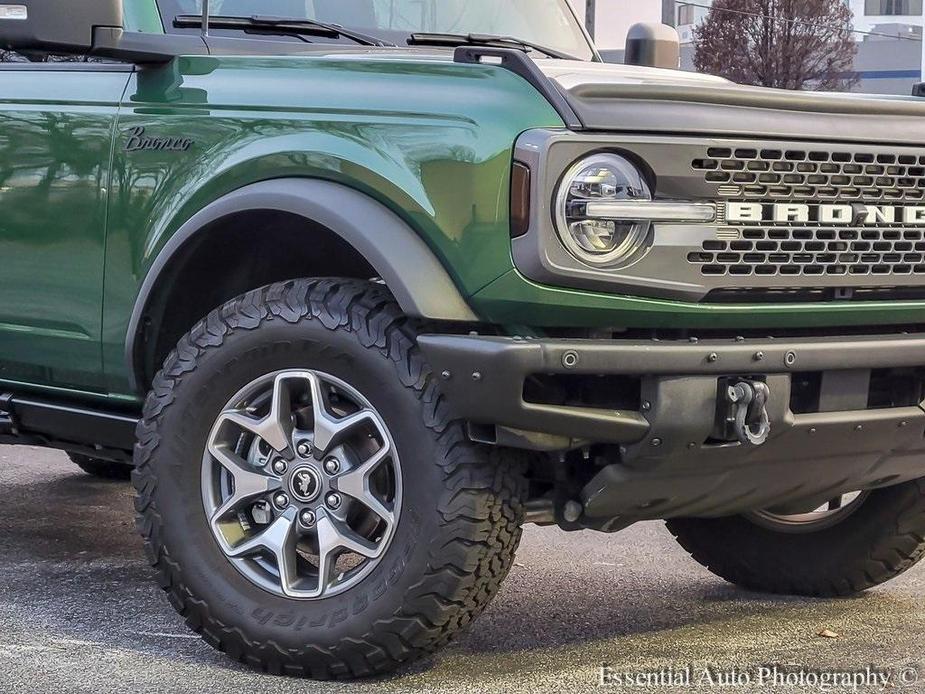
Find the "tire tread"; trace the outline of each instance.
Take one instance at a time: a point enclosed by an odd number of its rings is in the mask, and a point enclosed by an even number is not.
[[[780,594],[819,597],[844,597],[860,593],[891,580],[913,567],[925,557],[925,478],[873,493],[901,494],[902,505],[889,510],[890,517],[881,516],[869,520],[877,525],[874,541],[858,547],[857,555],[839,566],[826,566],[811,556],[793,556],[799,571],[769,557],[764,561],[751,561],[733,551],[728,551],[716,522],[734,522],[741,528],[742,519],[715,519],[709,530],[704,523],[695,519],[679,519],[667,521],[668,530],[693,559],[721,578],[751,590]]]
[[[249,292],[212,312],[183,337],[153,381],[137,431],[135,454],[136,522],[159,583],[189,627],[215,648],[239,661],[267,672],[327,679],[357,678],[386,672],[409,660],[437,651],[484,610],[510,569],[521,534],[525,488],[524,461],[516,452],[500,452],[468,441],[463,423],[453,420],[433,375],[417,347],[415,330],[384,287],[366,282],[334,279],[311,279],[280,283]],[[342,643],[330,650],[308,645],[300,651],[284,649],[274,642],[252,642],[241,629],[218,621],[206,600],[192,594],[184,585],[182,569],[172,559],[160,536],[164,522],[154,498],[158,483],[150,462],[162,439],[158,421],[174,401],[174,391],[207,351],[219,349],[230,335],[237,331],[258,329],[269,320],[291,323],[315,319],[328,329],[352,331],[359,343],[393,361],[399,381],[419,399],[423,420],[444,453],[440,460],[445,486],[438,508],[442,521],[439,537],[429,538],[428,571],[412,589],[390,619],[377,621],[363,639]]]

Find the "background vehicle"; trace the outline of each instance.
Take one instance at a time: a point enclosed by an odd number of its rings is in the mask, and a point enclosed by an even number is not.
[[[613,532],[639,520],[663,518],[696,559],[734,583],[780,592],[843,596],[883,582],[917,562],[925,546],[922,276],[925,271],[925,154],[921,151],[923,104],[917,100],[798,95],[743,88],[709,77],[602,64],[565,3],[480,3],[322,2],[259,4],[284,16],[250,16],[255,3],[218,1],[204,34],[199,4],[73,0],[65,8],[34,1],[0,8],[0,40],[24,59],[0,68],[0,193],[3,197],[0,353],[4,442],[54,445],[91,462],[134,465],[139,527],[165,590],[190,627],[233,657],[270,671],[334,678],[376,674],[441,646],[482,611],[509,570],[524,521]],[[671,41],[640,37],[638,56],[671,55]],[[60,54],[86,57],[82,62],[42,62]],[[366,21],[335,27],[346,11]]]

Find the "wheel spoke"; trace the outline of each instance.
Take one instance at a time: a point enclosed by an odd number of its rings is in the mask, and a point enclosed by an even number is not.
[[[383,545],[375,543],[362,537],[354,531],[345,523],[335,518],[327,512],[322,512],[319,516],[316,528],[318,543],[318,585],[315,591],[317,595],[322,595],[334,578],[333,574],[338,556],[344,551],[349,551],[371,559],[378,558],[381,553]]]
[[[302,601],[340,595],[368,575],[387,552],[398,524],[402,495],[400,460],[384,421],[369,400],[340,378],[307,369],[294,369],[262,375],[236,392],[216,418],[202,461],[202,497],[206,520],[219,547],[230,563],[255,585],[276,595]],[[291,503],[300,498],[301,467],[321,477],[322,488],[307,502]]]
[[[394,512],[374,495],[370,486],[370,477],[384,460],[388,459],[390,452],[390,448],[387,442],[378,452],[366,461],[333,480],[337,490],[351,497],[364,505],[390,525],[394,522]]]
[[[264,551],[269,552],[275,559],[279,573],[281,590],[287,595],[298,595],[293,587],[298,578],[296,546],[298,535],[296,528],[297,510],[292,506],[264,530],[254,537],[239,544],[228,551],[228,555],[233,558],[240,558]]]
[[[318,524],[319,546],[329,553],[339,548],[348,550],[369,558],[374,558],[378,556],[381,549],[380,545],[364,538],[351,529],[347,524],[335,518],[330,513],[325,513]]]
[[[212,444],[209,448],[210,455],[216,460],[231,474],[234,484],[233,492],[224,500],[219,509],[214,512],[210,520],[214,526],[232,510],[251,500],[258,498],[281,487],[281,481],[277,478],[266,474],[253,467],[224,446]]]
[[[289,452],[293,426],[292,421],[292,414],[289,389],[285,383],[293,377],[282,374],[275,379],[271,399],[271,405],[269,413],[264,418],[256,418],[240,410],[229,410],[222,413],[220,417],[220,423],[228,422],[257,436],[279,453]]]
[[[378,419],[371,410],[366,409],[339,419],[332,416],[327,410],[321,380],[314,374],[307,374],[310,383],[313,415],[313,445],[322,454],[326,453],[333,447],[342,442],[354,428],[364,424],[371,424],[382,437],[382,432]]]

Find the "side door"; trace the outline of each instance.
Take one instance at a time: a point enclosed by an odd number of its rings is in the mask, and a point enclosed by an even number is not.
[[[83,390],[102,390],[101,328],[104,257],[108,193],[114,132],[119,104],[133,68],[127,65],[77,62],[0,62],[0,389],[5,381]]]

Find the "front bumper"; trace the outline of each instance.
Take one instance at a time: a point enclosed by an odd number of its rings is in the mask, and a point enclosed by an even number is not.
[[[917,335],[872,336],[837,338],[696,341],[547,340],[494,337],[426,335],[419,342],[433,370],[441,377],[443,390],[456,414],[472,423],[474,432],[492,430],[496,443],[554,450],[593,444],[616,444],[620,458],[604,466],[585,486],[581,496],[585,517],[618,521],[681,516],[718,516],[800,502],[824,501],[838,493],[891,485],[925,476],[925,413],[918,398],[892,406],[870,407],[871,373],[925,366],[925,337]],[[772,432],[767,442],[758,448],[714,439],[722,379],[739,376],[764,380],[772,391],[768,409]],[[527,380],[538,375],[639,377],[638,407],[620,409],[528,402],[524,396]],[[811,373],[820,383],[815,411],[793,412],[791,394],[797,379]]]

